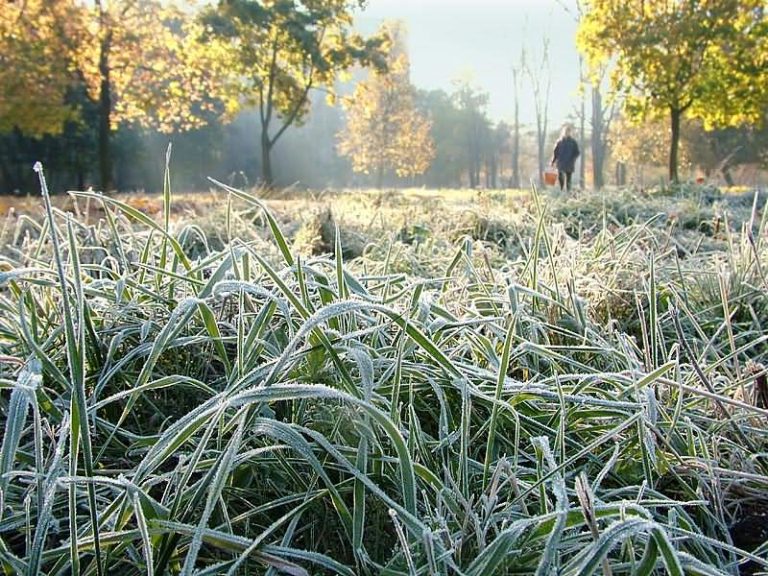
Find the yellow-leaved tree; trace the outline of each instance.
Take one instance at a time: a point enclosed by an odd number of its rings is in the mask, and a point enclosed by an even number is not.
[[[637,120],[667,116],[670,122],[669,177],[672,182],[678,180],[678,150],[680,139],[681,122],[684,117],[701,119],[709,127],[763,122],[768,99],[768,24],[764,0],[583,0],[584,15],[580,22],[577,42],[593,69],[607,62],[613,65],[612,87],[625,95],[624,106],[627,117]]]
[[[0,132],[9,132],[17,128],[32,136],[54,135],[61,133],[64,123],[77,117],[77,106],[67,98],[72,76],[68,59],[60,57],[66,52],[66,39],[71,33],[75,12],[74,3],[58,0],[28,0],[24,2],[4,2],[0,13]]]
[[[214,111],[215,99],[209,96],[214,92],[216,58],[200,40],[202,28],[195,18],[194,2],[179,3],[157,0],[94,0],[94,3],[81,4],[79,34],[73,46],[73,62],[93,101],[98,102],[100,183],[105,190],[112,185],[111,133],[122,123],[132,123],[169,132],[199,127],[206,122],[206,115]]]
[[[358,84],[352,96],[345,100],[346,125],[339,135],[338,151],[350,159],[354,172],[374,175],[377,187],[381,188],[386,174],[390,172],[400,177],[409,177],[423,174],[428,170],[436,154],[431,132],[431,121],[415,106],[415,92],[409,78],[409,60],[404,51],[396,51],[391,54],[387,72],[372,71],[368,79]]]
[[[88,2],[73,0],[28,0],[4,4],[0,21],[0,52],[3,65],[0,78],[0,130],[17,129],[32,136],[59,133],[66,122],[78,120],[81,108],[76,95],[84,91],[98,113],[98,149],[100,185],[105,190],[111,188],[113,179],[111,136],[119,124],[132,123],[165,131],[184,130],[202,125],[215,109],[214,88],[218,59],[216,54],[200,42],[202,27],[197,21],[194,3],[162,0],[95,0]]]

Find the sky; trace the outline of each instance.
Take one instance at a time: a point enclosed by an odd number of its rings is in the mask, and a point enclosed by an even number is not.
[[[489,93],[488,113],[492,120],[512,121],[514,110],[512,68],[519,62],[521,50],[525,48],[532,62],[540,62],[544,38],[549,40],[550,70],[552,83],[549,105],[550,128],[555,128],[574,114],[578,103],[578,54],[575,47],[576,23],[574,13],[563,8],[575,4],[574,0],[439,0],[369,0],[367,8],[357,17],[358,25],[366,32],[373,31],[380,22],[389,19],[402,19],[407,27],[412,81],[417,87],[426,89],[441,88],[449,92],[453,90],[453,82],[460,78],[468,78],[473,85]],[[532,125],[535,121],[534,100],[530,81],[524,78],[520,92],[520,121]]]

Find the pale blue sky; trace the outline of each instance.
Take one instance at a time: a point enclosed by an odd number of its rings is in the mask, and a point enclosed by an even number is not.
[[[473,84],[489,93],[489,115],[495,120],[511,120],[513,112],[512,67],[519,59],[524,45],[534,62],[540,58],[543,38],[549,38],[552,81],[550,100],[550,128],[554,128],[572,114],[578,101],[578,56],[575,46],[576,23],[573,14],[565,11],[563,5],[575,5],[575,0],[439,0],[369,0],[368,7],[360,16],[360,26],[369,30],[384,19],[400,18],[407,24],[412,82],[420,88],[442,88],[448,91],[452,89],[452,81],[460,77],[471,77]],[[521,91],[521,122],[532,124],[535,120],[530,81],[524,80]]]

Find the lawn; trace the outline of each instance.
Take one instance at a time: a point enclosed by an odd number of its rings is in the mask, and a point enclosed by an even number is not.
[[[210,193],[102,196],[91,191],[26,200],[4,219],[0,238],[0,564],[7,574],[381,574],[385,575],[622,574],[749,574],[768,569],[768,386],[766,380],[768,297],[765,196],[684,185],[673,190],[584,192],[573,198],[549,190],[248,192],[216,186]]]

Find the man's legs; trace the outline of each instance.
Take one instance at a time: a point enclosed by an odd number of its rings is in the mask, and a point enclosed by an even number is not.
[[[566,173],[561,170],[558,170],[558,179],[560,191],[562,191],[563,190],[566,178]]]
[[[572,187],[572,177],[573,173],[571,172],[565,172],[566,188],[568,192],[570,192]],[[561,185],[561,190],[562,188],[562,183]]]

